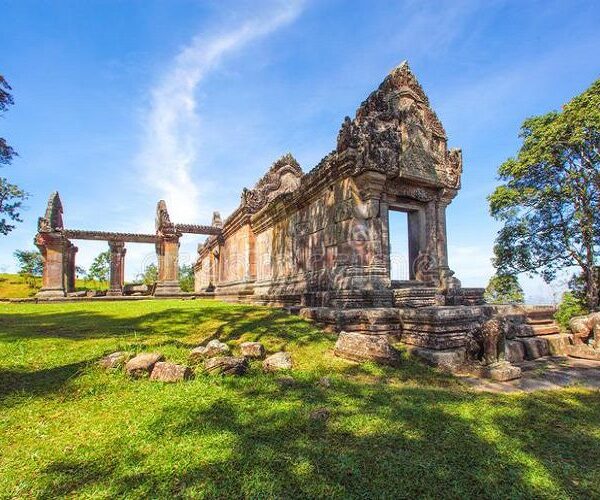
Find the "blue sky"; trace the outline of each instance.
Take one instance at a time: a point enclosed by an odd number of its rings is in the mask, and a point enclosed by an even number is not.
[[[276,158],[290,150],[307,172],[335,145],[336,134],[345,115],[353,115],[359,104],[400,61],[407,59],[447,130],[450,146],[462,148],[464,161],[463,188],[448,210],[449,263],[465,286],[484,286],[493,271],[489,261],[498,225],[488,215],[486,197],[496,185],[496,167],[519,148],[518,129],[525,117],[556,109],[600,77],[600,1],[453,1],[315,0],[311,1],[91,0],[0,0],[2,16],[0,71],[13,87],[16,104],[0,122],[0,132],[21,156],[1,173],[31,192],[23,222],[10,236],[0,238],[0,270],[14,270],[13,250],[31,247],[37,221],[52,190],[61,192],[67,227],[119,231],[153,231],[155,203],[164,197],[176,221],[208,223],[214,209],[226,216],[237,206],[243,186],[251,187]],[[128,245],[127,277],[132,280],[154,253],[151,246]],[[521,280],[531,301],[550,298],[553,290],[537,280]],[[79,241],[78,262],[85,267],[105,244]],[[182,260],[192,261],[200,237],[187,236],[182,243]],[[401,220],[392,247],[403,250],[405,244]]]

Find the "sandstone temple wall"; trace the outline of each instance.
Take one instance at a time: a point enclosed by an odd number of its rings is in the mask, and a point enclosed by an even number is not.
[[[396,210],[408,213],[409,245],[409,280],[438,288],[450,297],[461,286],[448,266],[445,222],[446,208],[459,190],[462,166],[461,151],[448,149],[445,131],[429,105],[428,98],[405,63],[392,72],[358,109],[354,119],[346,118],[339,132],[336,148],[308,173],[303,173],[295,159],[289,153],[277,161],[252,189],[244,189],[240,205],[222,225],[222,235],[210,237],[200,248],[196,268],[196,291],[213,290],[217,296],[260,303],[347,307],[364,306],[391,306],[394,302],[394,286],[390,278],[389,211]]]

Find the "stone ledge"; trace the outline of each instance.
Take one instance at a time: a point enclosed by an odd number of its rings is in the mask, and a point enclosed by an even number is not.
[[[341,332],[335,345],[334,352],[336,356],[360,362],[365,361],[374,361],[385,364],[394,365],[398,365],[400,357],[398,351],[391,346],[386,336],[380,336],[364,334],[353,332]]]
[[[600,361],[600,350],[595,349],[587,345],[573,345],[569,347],[567,352],[570,357],[583,359],[596,360]]]
[[[453,373],[460,371],[465,365],[467,361],[467,355],[466,348],[463,347],[459,348],[442,350],[430,349],[420,347],[406,346],[409,354],[421,359],[430,365]]]

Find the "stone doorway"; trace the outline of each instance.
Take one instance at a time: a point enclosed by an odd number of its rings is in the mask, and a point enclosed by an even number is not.
[[[393,284],[410,280],[409,252],[408,223],[408,213],[404,211],[396,210],[389,211],[389,241],[390,275]]]
[[[422,255],[422,249],[426,247],[426,241],[424,241],[424,215],[421,209],[411,206],[398,205],[389,205],[388,222],[389,268],[393,287],[411,284],[407,282],[417,282],[422,281],[418,267],[418,262]]]

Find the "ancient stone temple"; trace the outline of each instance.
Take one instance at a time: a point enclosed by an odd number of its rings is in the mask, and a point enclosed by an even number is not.
[[[277,304],[301,304],[309,306],[360,307],[393,306],[395,294],[402,300],[418,299],[438,303],[480,300],[467,290],[466,298],[448,265],[446,230],[446,208],[459,190],[462,167],[461,150],[448,148],[446,134],[421,87],[407,65],[403,63],[390,74],[359,108],[354,119],[346,118],[338,135],[337,147],[306,175],[290,154],[276,161],[254,188],[243,190],[240,206],[224,223],[222,235],[210,239],[199,250],[196,285],[198,290],[214,287],[218,295],[239,296],[250,295],[253,301]],[[410,286],[419,288],[411,293],[398,294],[390,278],[388,215],[393,210],[408,213]]]
[[[288,307],[341,333],[336,348],[336,354],[353,359],[373,359],[393,363],[395,356],[389,340],[404,342],[412,352],[439,366],[464,366],[474,361],[481,373],[501,380],[519,377],[519,370],[506,361],[506,338],[525,337],[556,332],[549,311],[486,305],[483,300],[483,289],[463,288],[448,263],[446,210],[460,189],[462,166],[461,150],[448,148],[447,134],[406,62],[395,68],[359,107],[353,119],[346,117],[339,131],[336,147],[306,174],[290,153],[278,159],[252,189],[243,189],[240,204],[224,222],[216,211],[210,226],[171,223],[165,202],[158,202],[155,234],[128,234],[63,229],[62,206],[57,193],[51,197],[45,217],[41,218],[36,242],[44,257],[44,286],[39,296],[63,295],[73,288],[76,249],[69,239],[99,239],[109,241],[112,257],[110,295],[122,294],[125,241],[154,243],[157,254],[159,277],[155,290],[155,296],[178,296],[178,250],[180,237],[185,233],[210,235],[199,247],[195,271],[195,292],[204,296],[267,305]],[[407,280],[395,281],[391,278],[389,213],[395,211],[407,213],[409,267]]]
[[[463,288],[448,264],[446,210],[460,188],[462,161],[461,150],[449,148],[446,133],[422,88],[406,62],[395,68],[359,107],[353,119],[347,117],[342,124],[335,149],[306,174],[290,153],[277,160],[252,189],[244,189],[238,207],[223,223],[217,213],[212,224],[223,229],[200,246],[195,271],[196,291],[213,291],[217,297],[260,304],[298,307],[302,315],[346,332],[348,342],[338,342],[338,354],[356,358],[386,358],[384,339],[399,339],[434,364],[461,364],[485,352],[486,366],[503,362],[505,325],[498,329],[485,322],[499,314],[512,318],[515,325],[527,321],[523,314],[484,305],[482,289]],[[391,281],[389,211],[399,211],[407,213],[409,240],[409,280]],[[495,374],[499,378],[518,377],[518,370],[504,364]]]

